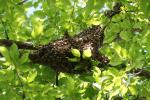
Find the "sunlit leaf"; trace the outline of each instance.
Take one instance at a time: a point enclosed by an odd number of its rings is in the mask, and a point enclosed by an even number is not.
[[[28,55],[30,54],[26,53],[24,54],[23,55],[20,59],[20,64],[21,64],[25,63],[28,59]]]
[[[138,92],[136,88],[136,86],[130,86],[129,89],[132,95],[137,95],[137,91]]]
[[[0,47],[0,51],[4,57],[5,57],[7,61],[11,61],[8,49],[5,47]]]
[[[18,48],[16,44],[13,44],[10,48],[9,50],[10,56],[14,64],[17,64],[19,59],[19,53]]]
[[[125,85],[121,85],[120,91],[122,96],[123,96],[127,93],[128,89]]]
[[[29,82],[29,83],[34,81],[37,76],[37,72],[38,71],[34,70],[30,72],[29,73],[27,78],[27,82]]]
[[[81,60],[78,58],[68,58],[68,61],[71,62],[79,62]]]
[[[120,33],[120,37],[125,40],[128,41],[131,39],[133,34],[131,32],[127,31],[123,31]]]
[[[80,55],[81,55],[79,50],[77,49],[71,49],[71,53],[76,57],[80,57]]]
[[[84,59],[89,58],[92,56],[92,53],[90,49],[85,49],[87,50],[83,50],[83,52],[82,56]]]

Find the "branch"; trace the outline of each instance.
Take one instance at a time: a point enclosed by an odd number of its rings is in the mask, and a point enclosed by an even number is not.
[[[147,71],[142,69],[138,69],[132,72],[135,74],[133,75],[138,76],[142,76],[148,78],[150,78],[150,71]]]
[[[125,72],[128,74],[133,74],[135,76],[146,77],[144,78],[150,79],[150,71],[149,71],[142,69],[135,69]],[[110,60],[110,59],[107,58],[109,57],[107,57],[101,58],[104,60],[99,60],[104,63],[102,65],[101,63],[97,66],[100,68],[107,66],[108,67],[116,67],[109,64]],[[121,64],[125,67],[127,67],[123,64]],[[101,57],[103,57],[102,55]],[[105,69],[104,68],[104,70],[105,70]]]
[[[34,46],[33,44],[25,42],[24,44],[24,42],[16,41],[12,40],[0,39],[0,46],[4,46],[8,47],[12,45],[14,42],[18,47],[19,49],[23,49],[32,50],[36,50],[41,46]]]
[[[122,3],[120,2],[118,2],[114,5],[113,10],[110,10],[106,11],[105,16],[111,19],[112,17],[120,13],[121,11]]]
[[[22,1],[17,3],[17,5],[21,5],[28,1],[29,0],[24,0]]]

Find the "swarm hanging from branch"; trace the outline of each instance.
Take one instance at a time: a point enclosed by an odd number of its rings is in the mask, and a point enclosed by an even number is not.
[[[70,51],[75,48],[76,49],[78,49],[81,53],[82,55],[83,51],[83,50],[90,49],[92,53],[92,57],[90,58],[98,60],[103,64],[104,64],[108,63],[108,59],[105,57],[101,55],[100,56],[98,52],[98,48],[99,48],[102,46],[104,37],[104,33],[103,29],[99,26],[93,26],[90,28],[85,30],[78,35],[74,37],[60,39],[48,44],[41,47],[37,50],[31,53],[30,53],[29,57],[32,62],[44,65],[49,66],[58,72],[76,73],[81,73],[91,69],[91,63],[90,59],[83,59],[81,55],[80,60],[79,62],[70,62],[69,63],[68,58],[72,58],[73,56]],[[80,66],[79,70],[75,68],[78,66]]]

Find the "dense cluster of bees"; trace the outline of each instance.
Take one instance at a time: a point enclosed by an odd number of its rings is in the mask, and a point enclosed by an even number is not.
[[[53,42],[51,42],[46,45],[39,47],[38,50],[34,51],[35,52],[30,53],[29,57],[32,62],[35,63],[44,65],[49,66],[58,72],[75,73],[80,73],[90,71],[92,67],[92,61],[90,60],[97,60],[101,62],[102,63],[107,63],[107,59],[103,56],[98,53],[98,49],[102,46],[104,37],[104,33],[102,28],[101,27],[97,25],[97,26],[95,25],[83,31],[77,35],[73,37],[65,37],[62,39],[57,40]],[[73,52],[71,51],[74,50]]]

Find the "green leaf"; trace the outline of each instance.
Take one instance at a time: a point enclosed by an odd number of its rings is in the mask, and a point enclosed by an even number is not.
[[[42,35],[44,26],[43,25],[43,19],[41,19],[38,17],[33,17],[32,20],[33,29],[31,34],[34,38],[38,36]]]
[[[87,50],[83,50],[83,54],[82,55],[83,59],[86,59],[91,57],[92,55],[92,51],[89,49],[85,49]]]
[[[4,1],[0,0],[0,9],[3,9],[7,7],[7,1]]]
[[[12,70],[6,69],[1,69],[0,72],[0,81],[7,81],[5,82],[12,81],[14,78],[14,72]]]
[[[113,68],[109,68],[108,72],[113,76],[116,77],[118,74],[119,76],[119,70],[115,68],[111,67]]]
[[[114,76],[113,81],[115,85],[116,86],[120,86],[122,82],[121,81],[121,77]],[[119,73],[118,72],[118,74],[119,74]]]
[[[15,44],[11,45],[11,47],[9,49],[10,56],[14,64],[17,64],[19,59],[19,52],[18,48],[16,44]]]
[[[19,60],[20,64],[21,64],[25,63],[28,59],[29,54],[27,53],[23,54],[23,55]]]
[[[97,83],[98,81],[99,83],[100,79],[101,72],[100,68],[99,68],[95,66],[92,68],[94,68],[93,73],[93,77]]]
[[[122,96],[123,96],[127,93],[128,89],[125,85],[121,85],[120,90]]]
[[[131,39],[133,35],[131,32],[127,31],[123,31],[120,33],[120,37],[126,41],[132,40]]]
[[[130,86],[129,89],[132,95],[137,95],[138,93],[136,86]]]
[[[146,17],[148,17],[150,15],[149,11],[150,9],[150,5],[149,1],[145,0],[140,0],[140,6]]]
[[[113,97],[119,94],[119,90],[118,87],[111,92],[113,93],[110,93],[110,95],[109,100],[112,100],[112,96]]]
[[[32,70],[31,73],[30,71],[27,77],[27,82],[29,83],[34,81],[37,76],[37,71],[36,70]]]
[[[79,76],[81,80],[87,81],[88,82],[92,82],[96,80],[90,75],[92,74],[88,75],[90,74],[83,74]]]
[[[81,55],[79,50],[77,49],[71,49],[71,53],[76,57],[80,57],[80,55]]]
[[[10,62],[11,61],[8,49],[5,47],[0,46],[0,51],[7,61]]]
[[[128,56],[128,53],[126,49],[121,47],[118,43],[113,42],[112,45],[113,49],[115,50],[117,54],[121,59],[122,60],[126,60]]]
[[[79,62],[81,60],[78,58],[68,58],[68,61],[71,62]]]
[[[114,54],[111,58],[110,63],[112,66],[116,66],[122,64],[123,62],[121,58],[119,58],[121,57],[116,54]]]

